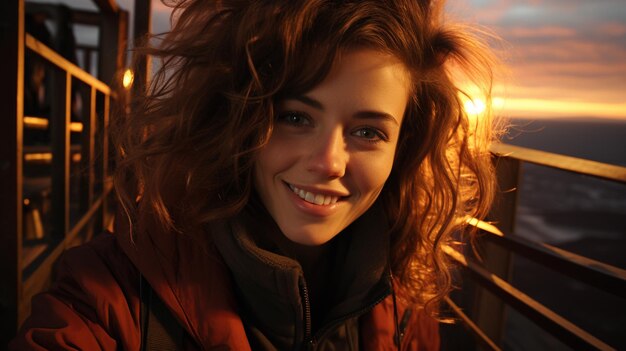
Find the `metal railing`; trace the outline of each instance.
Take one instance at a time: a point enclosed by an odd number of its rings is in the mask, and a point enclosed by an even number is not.
[[[53,263],[67,247],[72,246],[79,234],[89,226],[93,225],[84,241],[94,232],[101,231],[106,222],[108,214],[103,210],[107,205],[107,198],[111,190],[108,178],[108,129],[112,91],[108,86],[79,67],[62,57],[27,33],[25,37],[25,47],[54,66],[52,76],[56,95],[52,101],[52,108],[50,119],[26,116],[23,124],[24,128],[50,129],[51,143],[50,147],[23,147],[24,164],[35,163],[49,164],[52,168],[51,181],[51,218],[48,244],[50,249],[42,252],[42,259],[34,260],[30,267],[23,267],[24,271],[22,291],[18,313],[21,319],[27,314],[30,297],[37,292],[47,283]],[[80,169],[84,170],[80,188],[80,216],[74,225],[70,224],[70,170],[72,162],[81,164]],[[75,79],[88,86],[90,91],[84,103],[88,110],[84,122],[71,122],[71,105],[72,84]],[[82,133],[83,137],[80,144],[70,144],[70,133]]]
[[[504,230],[485,222],[475,220],[470,221],[483,235],[482,240],[495,244],[486,250],[496,251],[497,262],[485,263],[465,256],[454,248],[447,246],[443,249],[450,258],[469,273],[469,278],[479,286],[488,289],[497,299],[482,300],[483,304],[497,305],[496,311],[503,311],[501,304],[505,304],[519,312],[547,332],[565,344],[575,349],[614,350],[612,346],[601,340],[522,292],[500,276],[507,276],[507,268],[501,268],[510,264],[510,253],[518,254],[549,269],[570,277],[577,281],[588,284],[621,298],[626,298],[626,270],[561,249],[548,244],[529,240],[514,234],[513,225],[516,206],[515,191],[505,192],[504,211],[495,216],[504,223]],[[526,162],[615,182],[626,184],[626,167],[618,166],[504,144],[494,144],[491,150],[494,155],[501,183],[509,184],[505,189],[518,189],[520,162]],[[490,330],[490,323],[482,323],[469,317],[450,297],[445,300],[450,309],[476,338],[484,349],[500,350],[498,337],[502,335],[503,316],[491,316],[498,321],[500,330]],[[501,271],[494,274],[494,266]]]
[[[118,97],[107,84],[60,55],[25,31],[25,14],[28,7],[23,0],[4,2],[0,12],[0,20],[3,30],[0,46],[3,53],[3,63],[0,67],[0,98],[6,114],[0,122],[0,139],[5,143],[0,149],[0,219],[3,230],[0,235],[3,245],[3,252],[0,258],[0,346],[15,335],[17,328],[29,313],[31,297],[49,285],[53,265],[64,250],[88,240],[95,233],[100,233],[114,217],[109,209],[112,186],[110,181],[108,128],[112,105]],[[108,12],[101,7],[101,12],[73,11],[73,19],[100,27],[100,42],[97,47],[88,47],[88,53],[95,50],[108,53],[106,58],[100,55],[98,71],[110,80],[124,60],[127,13],[117,8]],[[36,57],[44,66],[50,81],[46,87],[50,105],[49,112],[42,116],[24,116],[26,78],[25,69],[27,57]],[[40,212],[29,210],[35,202],[29,193],[41,198],[39,191],[44,191],[48,222],[42,221]],[[73,97],[79,94],[83,109],[72,110]],[[35,142],[26,138],[34,132],[44,132],[45,137]],[[26,238],[26,228],[34,228],[38,238]],[[29,4],[37,11],[47,11],[46,4]],[[114,3],[109,1],[101,1],[105,5]]]

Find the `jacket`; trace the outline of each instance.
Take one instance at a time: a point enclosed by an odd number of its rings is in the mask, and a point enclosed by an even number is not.
[[[334,325],[325,342],[318,345],[312,343],[300,344],[306,337],[301,327],[305,321],[294,320],[282,326],[288,336],[275,331],[262,330],[263,322],[256,322],[244,303],[249,300],[241,294],[241,283],[248,281],[238,276],[236,265],[247,263],[246,250],[245,235],[235,226],[224,224],[209,229],[212,235],[190,235],[168,232],[156,226],[134,233],[131,227],[117,216],[115,234],[105,233],[86,244],[66,251],[58,264],[55,282],[50,290],[33,297],[31,314],[9,346],[11,350],[77,349],[84,350],[139,350],[141,345],[140,307],[139,288],[142,274],[191,338],[184,348],[188,350],[246,350],[271,348],[282,349],[297,339],[298,344],[292,344],[286,349],[329,349],[350,349],[349,346],[333,344],[332,337],[341,336],[343,330],[356,329],[358,333],[357,348],[361,350],[397,350],[394,340],[396,329],[394,311],[408,319],[403,321],[402,350],[434,350],[439,348],[438,324],[435,320],[421,312],[405,313],[406,308],[399,303],[394,307],[392,296],[388,294],[389,282],[381,269],[377,291],[381,299],[366,308]],[[295,275],[295,281],[299,279],[297,265],[279,274]],[[233,257],[245,260],[234,264]],[[222,255],[228,253],[227,259]]]

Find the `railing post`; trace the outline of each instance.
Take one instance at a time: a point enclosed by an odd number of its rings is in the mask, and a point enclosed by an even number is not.
[[[506,235],[514,231],[520,168],[520,161],[512,158],[494,156],[494,162],[496,170],[499,188],[499,193],[488,218]],[[506,317],[505,310],[506,304],[484,288],[478,288],[474,308],[474,319],[479,327],[493,340],[497,342],[502,341]],[[503,279],[508,281],[510,277],[510,272],[512,265],[512,255],[509,250],[486,240],[480,240],[480,250],[485,268]]]
[[[109,179],[110,167],[111,163],[110,156],[111,147],[109,141],[109,127],[111,115],[111,94],[105,94],[104,97],[103,127],[103,136],[102,141],[103,155],[102,178],[103,181],[102,194],[106,194],[107,187]],[[102,226],[99,230],[108,229],[104,227],[107,226],[109,222],[109,212],[109,200],[108,196],[104,196],[102,206]]]
[[[109,123],[111,98],[109,94],[97,92],[95,96],[97,114],[98,118],[96,122],[98,132],[95,136],[96,141],[96,153],[98,157],[94,165],[95,173],[95,192],[99,195],[105,195],[107,188],[107,183],[109,180],[109,147],[108,131]],[[104,230],[108,222],[109,214],[107,211],[108,207],[108,196],[105,196],[101,206],[94,218],[94,229],[97,234]]]
[[[81,86],[81,91],[84,91],[83,96],[87,97],[84,106],[89,107],[83,109],[83,117],[82,115],[83,128],[81,136],[81,185],[80,212],[81,216],[89,210],[94,201],[95,167],[95,147],[96,115],[96,89],[92,86],[87,88]],[[93,223],[88,227],[86,241],[93,235],[94,227]]]
[[[52,183],[51,206],[51,238],[53,244],[60,242],[69,230],[69,223],[70,181],[70,126],[71,103],[71,75],[66,71],[55,68],[52,71],[53,88],[51,103],[51,148],[53,157],[52,162]]]
[[[0,257],[0,345],[4,345],[15,335],[19,318],[18,307],[22,289],[22,275],[21,264],[22,241],[23,191],[22,187],[23,155],[22,145],[23,139],[24,41],[24,0],[2,1],[0,5],[0,51],[3,57],[0,67],[0,99],[3,115],[0,119],[0,139],[2,143],[0,150],[0,239],[4,249]]]

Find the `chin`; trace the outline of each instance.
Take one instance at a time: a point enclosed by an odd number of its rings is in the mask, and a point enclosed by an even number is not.
[[[330,232],[322,230],[297,230],[284,230],[281,228],[283,235],[289,239],[289,240],[298,244],[309,246],[317,246],[322,245],[328,242],[334,238],[339,232]]]

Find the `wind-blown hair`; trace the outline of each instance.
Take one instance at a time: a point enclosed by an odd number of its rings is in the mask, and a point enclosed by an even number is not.
[[[495,189],[493,171],[487,146],[491,137],[490,128],[479,128],[464,111],[462,102],[463,90],[453,73],[462,72],[490,98],[493,60],[486,44],[464,26],[445,23],[442,1],[412,0],[222,0],[182,0],[173,3],[175,20],[171,31],[155,38],[158,44],[138,49],[160,60],[162,64],[145,95],[136,99],[129,114],[121,119],[114,136],[119,157],[114,180],[121,203],[134,223],[138,224],[153,219],[172,230],[182,232],[213,221],[234,216],[248,204],[253,192],[253,166],[256,152],[268,142],[274,125],[274,105],[284,97],[305,93],[322,81],[341,54],[353,49],[370,48],[394,55],[407,67],[411,77],[411,94],[403,120],[392,172],[380,196],[391,222],[391,269],[403,297],[411,303],[432,309],[450,290],[449,264],[441,247],[451,241],[451,233],[464,228],[467,216],[483,218],[490,206]],[[481,123],[488,123],[490,113],[485,112]]]

